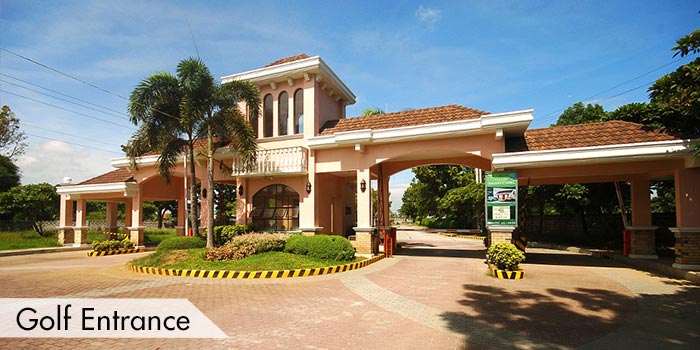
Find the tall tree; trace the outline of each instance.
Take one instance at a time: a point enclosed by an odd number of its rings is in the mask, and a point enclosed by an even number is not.
[[[213,156],[216,149],[221,146],[228,145],[234,149],[247,167],[251,167],[255,160],[256,138],[242,111],[238,107],[238,102],[245,102],[250,113],[255,115],[259,113],[260,100],[258,88],[251,83],[238,81],[221,85],[217,84],[213,76],[201,60],[189,57],[178,64],[176,76],[163,72],[157,73],[147,78],[136,87],[130,97],[129,108],[132,123],[141,125],[125,149],[135,167],[136,159],[147,152],[155,150],[159,152],[158,171],[166,182],[170,182],[171,170],[183,152],[187,152],[190,189],[189,194],[190,203],[197,203],[197,196],[195,184],[195,150],[198,145],[197,140],[206,139],[207,173],[207,188],[213,189],[214,160]],[[209,210],[207,242],[209,246],[213,246],[213,220],[214,194],[206,198]],[[196,204],[191,206],[190,219],[194,231],[198,232],[199,224]]]
[[[555,125],[559,126],[562,125],[567,125],[588,123],[601,121],[605,118],[606,114],[602,106],[597,104],[589,104],[585,105],[581,102],[578,102],[567,108],[559,117]]]
[[[26,139],[26,135],[20,130],[20,121],[10,109],[7,105],[3,105],[0,111],[0,154],[10,159],[15,159],[20,155],[24,154],[27,144],[23,141]]]
[[[42,221],[51,220],[55,220],[58,214],[59,198],[55,187],[47,183],[31,184],[21,186],[17,186],[4,193],[0,193],[0,217],[6,217],[13,220],[17,220],[30,221],[36,232],[43,236],[45,233],[43,229]]]
[[[20,185],[20,172],[18,167],[14,164],[10,158],[0,154],[0,193],[5,192],[14,187]]]

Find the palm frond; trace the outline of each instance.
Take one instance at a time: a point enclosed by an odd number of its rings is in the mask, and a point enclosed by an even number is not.
[[[187,143],[185,140],[178,138],[172,138],[166,143],[162,149],[157,162],[158,172],[166,183],[170,183],[172,174],[171,172],[177,162],[180,158],[187,147]]]

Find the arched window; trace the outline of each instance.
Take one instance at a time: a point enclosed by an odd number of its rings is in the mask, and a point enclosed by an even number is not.
[[[273,98],[271,94],[267,94],[264,98],[263,107],[263,137],[273,137]]]
[[[303,89],[297,89],[294,94],[294,133],[301,134],[303,133],[304,105],[303,96]]]
[[[261,231],[290,231],[297,230],[299,226],[299,195],[291,188],[285,185],[275,184],[266,187],[257,192],[253,197],[253,204],[254,208],[251,214],[256,230]]]
[[[283,92],[279,95],[278,104],[278,136],[288,135],[288,110],[289,112],[288,103],[288,92]]]

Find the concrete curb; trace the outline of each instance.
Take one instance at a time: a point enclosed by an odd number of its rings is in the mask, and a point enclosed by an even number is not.
[[[439,235],[449,237],[458,238],[469,239],[480,240],[482,241],[486,238],[482,236],[471,235],[467,235],[454,233],[443,232],[439,232]]]
[[[56,247],[34,248],[27,249],[9,250],[4,250],[0,251],[0,257],[11,256],[16,256],[36,254],[54,253],[63,252],[67,252],[89,250],[93,249],[88,245],[78,247],[68,246]]]
[[[199,270],[165,269],[150,267],[135,266],[129,263],[128,266],[129,270],[140,273],[164,276],[175,276],[205,278],[232,279],[266,279],[285,278],[315,276],[342,272],[349,271],[365,267],[384,258],[383,254],[359,262],[348,264],[326,267],[307,269],[283,270],[253,271],[213,270]]]
[[[86,253],[88,257],[97,257],[115,255],[127,254],[138,253],[142,252],[155,251],[155,248],[138,248],[134,249],[124,249],[104,251],[96,251],[92,250]]]

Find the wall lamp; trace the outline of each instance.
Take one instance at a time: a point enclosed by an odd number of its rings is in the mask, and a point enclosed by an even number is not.
[[[239,185],[238,190],[238,195],[243,195],[244,191],[244,189],[243,185]]]
[[[308,181],[307,180],[306,189],[307,194],[311,194],[310,193],[312,190],[312,184]]]
[[[360,184],[360,188],[363,193],[366,191],[366,183],[365,179],[362,179],[361,183]]]

